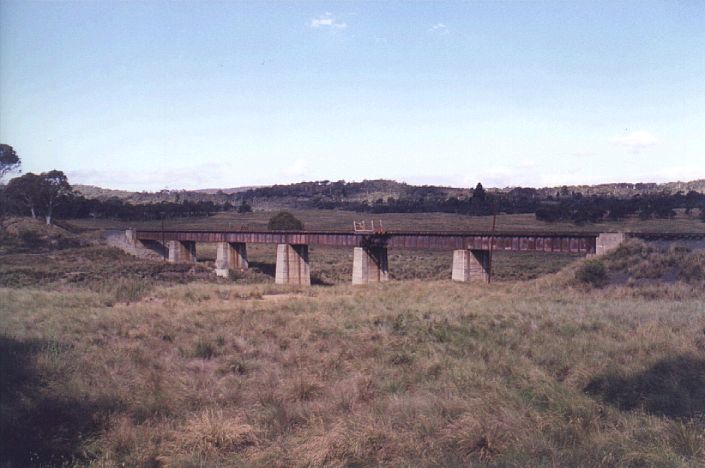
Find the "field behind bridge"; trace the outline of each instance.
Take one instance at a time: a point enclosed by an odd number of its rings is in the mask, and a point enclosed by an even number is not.
[[[290,210],[295,216],[303,221],[307,230],[334,230],[351,231],[353,221],[368,220],[381,221],[387,230],[429,231],[491,231],[493,220],[493,216],[472,216],[443,213],[394,213],[382,214],[360,213],[337,210]],[[637,232],[668,232],[701,233],[705,230],[705,223],[697,219],[697,212],[687,216],[682,210],[678,210],[675,218],[670,220],[662,219],[639,220],[636,216],[621,221],[593,224],[577,225],[570,223],[548,223],[536,220],[534,214],[501,214],[497,216],[496,227],[497,231],[578,232],[607,232],[614,231]],[[269,211],[259,211],[251,213],[218,213],[208,217],[165,219],[164,224],[165,229],[210,229],[215,230],[266,229],[268,221],[275,212]],[[87,229],[100,229],[109,228],[124,229],[130,227],[146,229],[162,229],[162,221],[132,221],[128,222],[109,220],[76,219],[70,220],[70,224]]]

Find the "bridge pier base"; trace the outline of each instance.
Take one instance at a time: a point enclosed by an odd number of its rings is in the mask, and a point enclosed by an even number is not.
[[[489,250],[472,250],[462,249],[462,250],[453,250],[452,280],[461,282],[476,281],[489,282],[489,270],[490,266],[489,262],[490,254]]]
[[[372,283],[385,282],[389,280],[387,247],[354,247],[353,256],[353,262],[352,285],[358,285]]]
[[[144,240],[142,241],[136,241],[135,248],[138,256],[144,256],[144,253],[147,253],[147,255],[154,254],[158,255],[162,261],[168,260],[168,249],[163,243],[156,241]]]
[[[195,241],[179,241],[171,240],[167,242],[168,250],[168,259],[169,263],[196,263],[196,252]]]
[[[310,286],[311,282],[308,252],[308,245],[304,244],[277,244],[277,253],[275,277],[275,283],[280,284],[299,285]]]
[[[605,253],[618,247],[625,239],[624,233],[618,232],[614,232],[612,233],[600,233],[596,240],[596,248],[595,255],[601,255]]]
[[[216,275],[223,277],[227,277],[230,270],[244,270],[248,269],[248,264],[246,244],[242,243],[219,242],[217,245],[217,254],[215,264],[215,269]]]

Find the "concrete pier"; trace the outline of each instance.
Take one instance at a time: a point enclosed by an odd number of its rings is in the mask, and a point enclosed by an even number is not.
[[[308,245],[304,244],[277,244],[277,253],[275,279],[275,284],[285,284],[310,286],[311,282],[309,261],[308,254]]]
[[[489,262],[490,254],[489,250],[471,250],[463,249],[461,250],[454,250],[453,255],[452,280],[461,282],[476,281],[489,282]]]
[[[247,251],[245,243],[241,243],[219,242],[217,245],[217,254],[215,264],[215,271],[218,276],[227,277],[230,270],[246,270],[248,267]]]
[[[355,247],[353,253],[353,262],[352,285],[358,285],[372,283],[385,282],[389,280],[387,247]]]
[[[596,248],[595,255],[601,255],[605,253],[618,247],[625,239],[625,233],[614,232],[616,233],[600,233],[596,240]]]
[[[168,250],[168,261],[171,263],[196,263],[196,249],[194,241],[179,241],[171,240],[167,242]]]

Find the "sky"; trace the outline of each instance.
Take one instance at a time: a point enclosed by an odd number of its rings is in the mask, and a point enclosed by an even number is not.
[[[688,180],[705,178],[705,1],[327,2],[64,1],[44,2],[1,0],[0,5],[0,142],[12,145],[22,160],[24,173],[63,169],[72,183],[133,190],[221,188],[316,180],[356,180],[386,178],[417,184],[494,187]]]

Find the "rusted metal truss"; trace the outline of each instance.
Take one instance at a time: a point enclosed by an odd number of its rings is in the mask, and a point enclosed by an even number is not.
[[[625,233],[626,237],[642,239],[643,240],[705,240],[705,227],[702,233],[652,233],[630,232]]]
[[[386,232],[382,233],[319,231],[244,231],[138,230],[135,235],[138,240],[216,242],[261,243],[276,244],[302,244],[338,247],[370,247],[374,246],[407,249],[470,249],[483,250],[548,252],[586,254],[595,253],[597,233],[575,233],[477,232]]]
[[[377,224],[373,219],[368,225],[365,220],[357,222],[358,221],[353,221],[353,231],[356,233],[375,233],[380,234],[386,232],[380,219]]]

